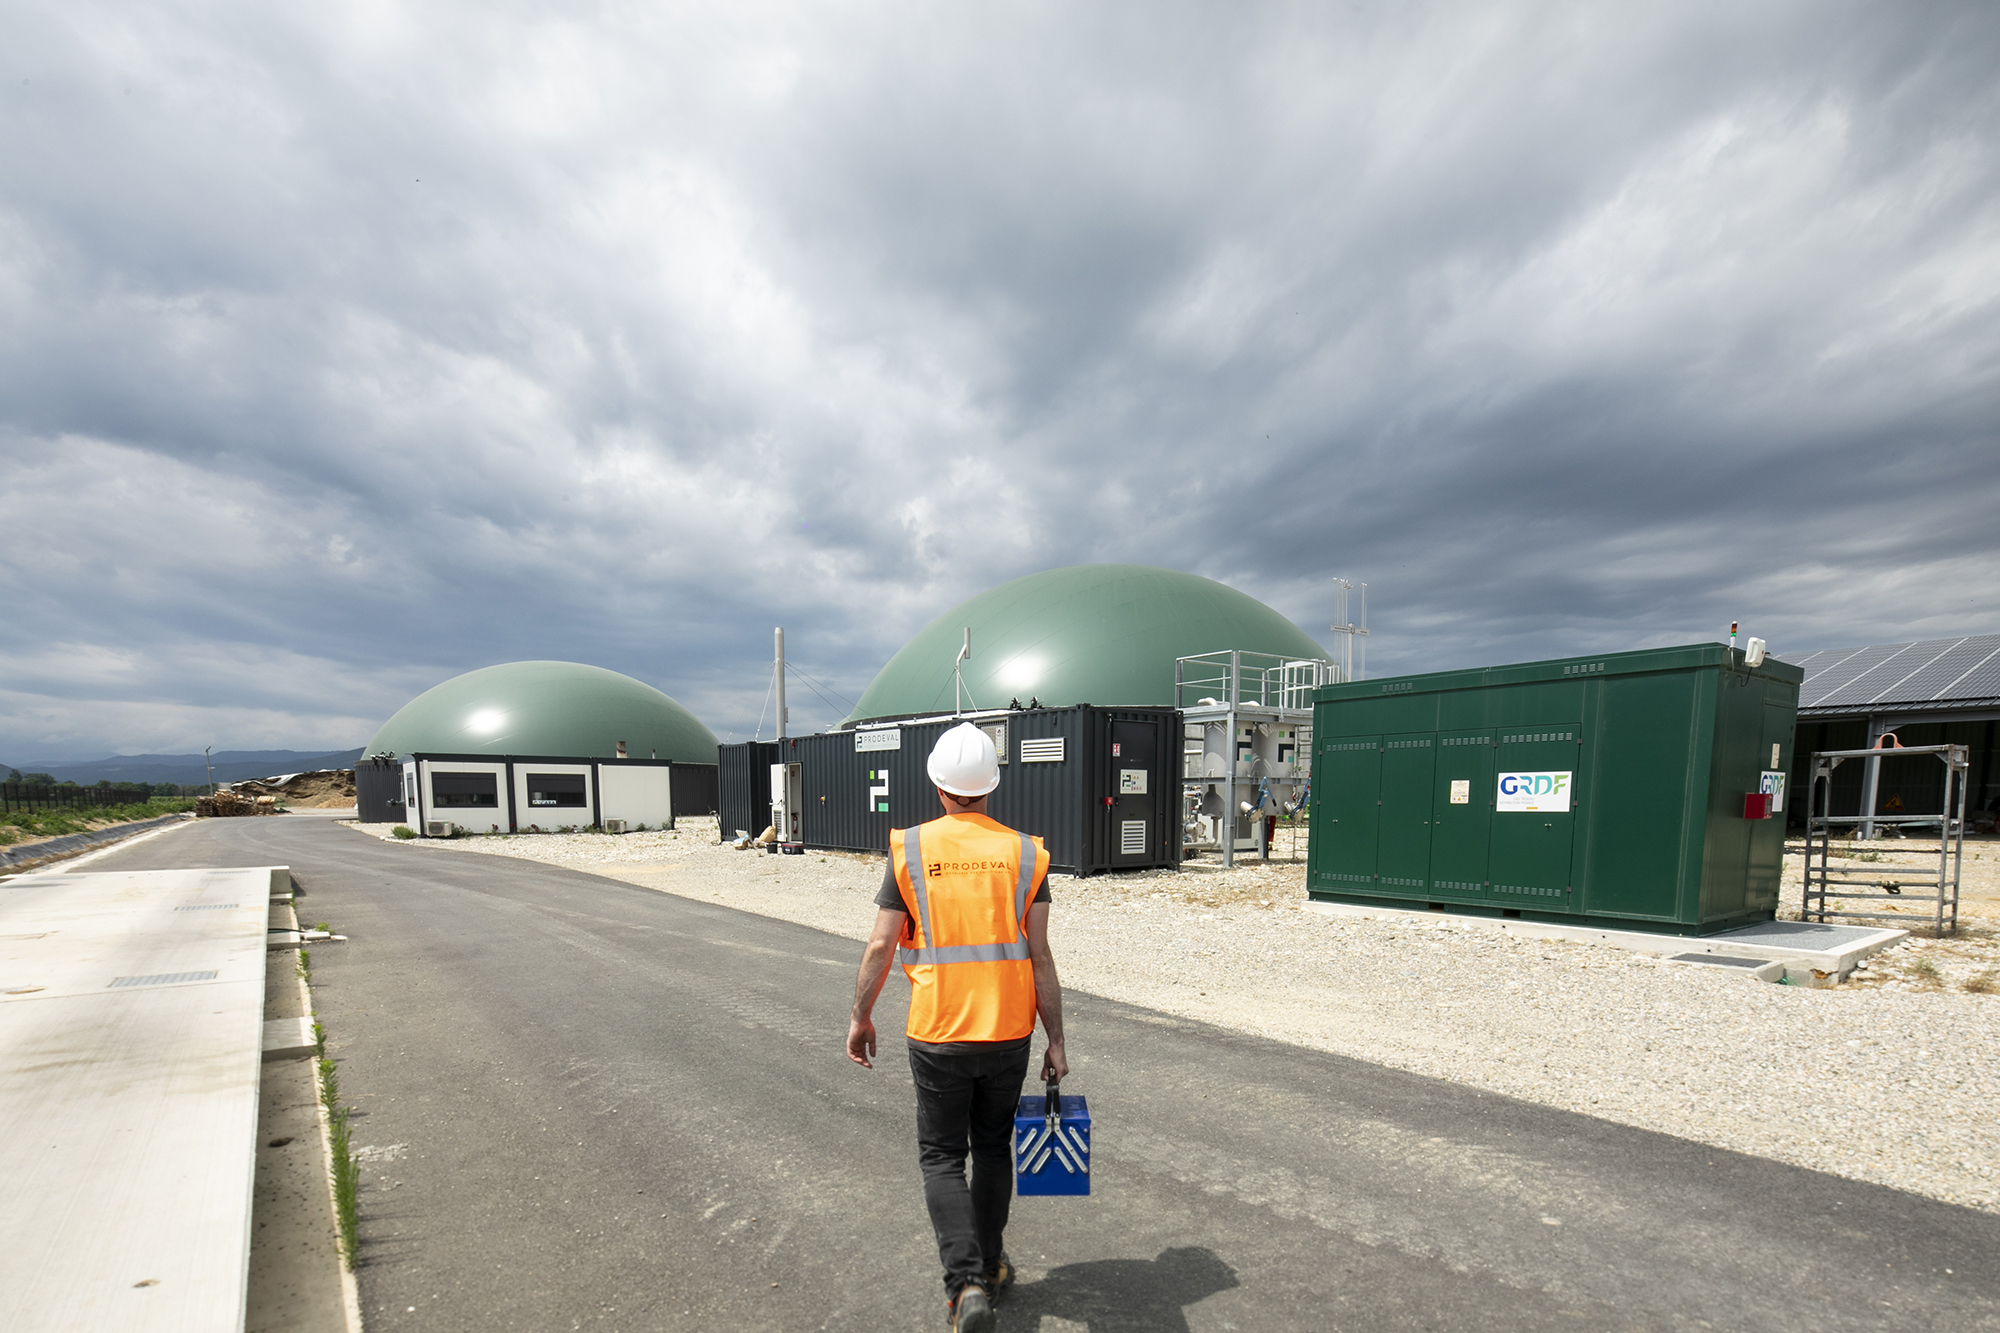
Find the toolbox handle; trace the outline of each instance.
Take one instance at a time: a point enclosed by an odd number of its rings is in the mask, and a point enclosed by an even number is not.
[[[1046,1092],[1045,1115],[1047,1119],[1054,1120],[1060,1118],[1061,1105],[1058,1079],[1051,1079],[1046,1082]]]

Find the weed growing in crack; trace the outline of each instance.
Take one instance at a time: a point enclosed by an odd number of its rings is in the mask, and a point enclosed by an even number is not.
[[[332,1181],[339,1246],[343,1263],[351,1272],[354,1268],[358,1246],[358,1211],[359,1159],[352,1150],[350,1121],[351,1109],[340,1105],[336,1062],[322,1056],[317,1062],[320,1103],[327,1110]],[[324,1032],[315,1024],[316,1033]]]

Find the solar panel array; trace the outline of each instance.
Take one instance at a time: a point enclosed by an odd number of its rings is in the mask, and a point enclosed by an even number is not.
[[[1871,708],[2000,699],[2000,635],[1985,635],[1815,652],[1795,661],[1806,673],[1799,700],[1800,710],[1864,711]]]

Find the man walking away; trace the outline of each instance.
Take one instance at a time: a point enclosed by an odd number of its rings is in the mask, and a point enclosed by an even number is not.
[[[995,1326],[992,1304],[1015,1276],[1002,1246],[1013,1191],[1012,1130],[1038,1013],[1048,1041],[1041,1077],[1059,1079],[1067,1073],[1058,978],[1047,940],[1049,855],[1035,838],[1008,828],[985,815],[986,798],[1000,783],[998,757],[990,737],[968,722],[941,735],[926,765],[945,814],[919,827],[891,832],[889,866],[877,900],[878,918],[861,963],[847,1042],[849,1058],[869,1069],[877,1044],[871,1013],[893,959],[902,963],[912,986],[907,1038],[918,1103],[918,1137],[926,1200],[944,1270],[949,1328],[959,1333],[988,1333]]]

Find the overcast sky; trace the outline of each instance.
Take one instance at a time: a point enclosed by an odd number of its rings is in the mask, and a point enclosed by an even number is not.
[[[1992,3],[943,5],[113,4],[10,4],[0,30],[0,759],[23,761],[119,752],[358,746],[411,695],[465,669],[528,657],[588,661],[653,682],[738,739],[756,727],[774,624],[801,665],[851,699],[914,629],[991,583],[1070,562],[1150,562],[1218,578],[1270,603],[1325,643],[1335,574],[1369,583],[1371,675],[1719,638],[1733,617],[1786,652],[2000,628],[2000,12]],[[839,717],[807,694],[794,700],[795,728]]]

